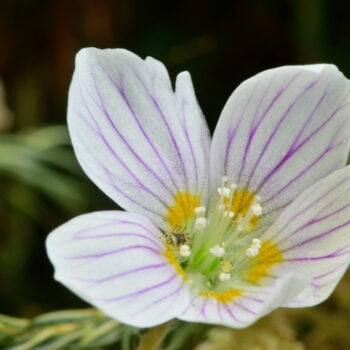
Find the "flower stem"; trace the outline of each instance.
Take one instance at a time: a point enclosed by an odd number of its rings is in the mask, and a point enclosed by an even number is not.
[[[153,328],[150,328],[144,335],[137,349],[138,350],[156,350],[160,344],[163,339],[170,324],[170,322],[169,322],[162,324]]]

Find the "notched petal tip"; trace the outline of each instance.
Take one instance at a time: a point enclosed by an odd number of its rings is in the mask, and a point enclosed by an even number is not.
[[[179,90],[183,95],[190,94],[194,94],[194,89],[191,75],[188,71],[185,71],[181,72],[177,75],[175,83],[175,90],[178,94]]]
[[[102,50],[94,47],[86,47],[88,48],[83,48],[78,51],[75,58],[75,63],[76,67],[83,65],[83,66],[90,62],[95,60],[97,56],[101,54],[102,52]]]
[[[245,81],[234,91],[224,108],[214,134],[211,150],[212,187],[219,183],[219,176],[226,174],[241,187],[248,187],[250,191],[257,191],[262,198],[265,212],[271,214],[263,219],[269,219],[271,224],[281,210],[301,192],[323,177],[345,165],[348,150],[350,126],[349,109],[350,83],[336,66],[327,64],[277,67],[260,73]]]
[[[207,188],[207,167],[209,152],[209,139],[205,122],[194,94],[192,84],[182,84],[185,91],[181,91],[181,100],[173,90],[168,72],[162,63],[150,57],[145,60],[124,49],[105,49],[87,48],[80,51],[77,56],[77,65],[70,89],[68,108],[68,125],[74,149],[80,164],[87,174],[104,192],[125,209],[148,216],[155,224],[167,230],[168,225],[164,220],[175,196],[182,190],[201,195]]]
[[[335,65],[331,64],[309,64],[311,65],[307,65],[299,66],[302,68],[308,70],[312,72],[318,73],[322,73],[323,70],[329,68],[335,69],[338,70],[338,69]]]
[[[119,60],[126,62],[130,61],[134,63],[137,62],[141,62],[142,60],[139,56],[128,50],[122,48],[110,49],[112,48],[105,49],[101,49],[93,47],[81,48],[76,55],[75,62],[76,67],[85,66],[87,65],[96,70],[100,69],[93,64],[99,61],[99,62],[103,62],[105,60],[109,60],[107,61],[113,60],[115,65]],[[110,64],[110,62],[107,63]]]

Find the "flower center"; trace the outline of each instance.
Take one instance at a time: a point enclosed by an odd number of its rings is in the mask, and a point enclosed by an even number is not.
[[[258,284],[260,280],[268,276],[268,272],[272,266],[282,261],[281,253],[275,244],[269,241],[262,241],[253,234],[263,212],[261,204],[261,198],[256,194],[245,189],[239,188],[236,184],[228,182],[228,178],[224,176],[217,190],[217,197],[213,207],[208,210],[201,206],[194,206],[193,200],[185,207],[192,211],[185,216],[192,218],[184,225],[178,226],[173,232],[166,234],[166,239],[169,249],[173,251],[179,265],[200,290],[202,294],[209,295],[213,293],[223,293],[236,288],[237,284],[245,283]]]

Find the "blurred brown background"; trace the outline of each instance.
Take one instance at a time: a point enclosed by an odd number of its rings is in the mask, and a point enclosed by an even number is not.
[[[264,69],[279,65],[318,62],[334,62],[347,74],[350,70],[350,46],[349,5],[344,1],[317,0],[213,1],[208,0],[176,1],[150,0],[146,1],[126,0],[60,0],[0,0],[0,74],[5,82],[9,103],[15,114],[15,127],[21,128],[44,123],[64,123],[67,90],[73,68],[75,53],[82,47],[88,46],[107,47],[125,47],[142,56],[151,55],[163,61],[173,76],[178,72],[185,69],[191,72],[201,105],[213,125],[226,99],[236,85],[245,78]]]

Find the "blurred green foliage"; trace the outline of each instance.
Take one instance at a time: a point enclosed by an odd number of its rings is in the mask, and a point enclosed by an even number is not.
[[[168,2],[159,0],[138,1],[134,0],[59,0],[1,0],[0,5],[0,73],[7,95],[8,108],[2,101],[3,94],[0,90],[0,312],[22,317],[33,317],[45,311],[85,305],[52,279],[52,270],[47,260],[44,243],[47,233],[59,224],[80,213],[117,207],[88,181],[75,160],[65,123],[67,93],[74,65],[74,55],[82,46],[127,47],[142,56],[151,55],[163,61],[173,77],[183,69],[191,72],[198,98],[212,129],[227,98],[237,84],[246,78],[264,69],[279,65],[318,62],[333,62],[350,77],[350,48],[349,3],[345,1],[315,0],[253,0],[243,1],[201,0]],[[229,330],[219,327],[177,324],[179,328],[176,340],[171,331],[165,340],[166,349],[175,350],[175,345],[198,350],[233,349],[316,349],[321,350],[350,348],[350,336],[347,330],[350,326],[350,279],[347,275],[329,301],[313,309],[278,311],[247,330]],[[24,343],[41,332],[54,341],[69,341],[71,335],[73,350],[80,339],[75,328],[61,334],[65,340],[47,330],[38,326],[37,319],[7,319],[3,317],[0,321],[0,337],[5,324],[13,326],[5,329],[14,335],[19,329],[25,333],[21,339],[14,337],[13,342]],[[82,328],[111,321],[101,316],[96,319],[93,311],[80,322]],[[73,322],[60,319],[57,323]]]
[[[21,133],[0,135],[0,184],[1,188],[0,205],[1,211],[0,230],[1,234],[0,239],[0,306],[5,312],[26,313],[38,312],[41,308],[40,303],[55,305],[50,300],[52,296],[46,295],[48,282],[52,279],[48,270],[48,265],[44,245],[45,233],[68,218],[90,209],[90,203],[98,204],[99,193],[87,180],[77,164],[71,148],[66,126],[50,126],[48,127],[36,128],[31,131]],[[108,200],[101,199],[100,205]]]

